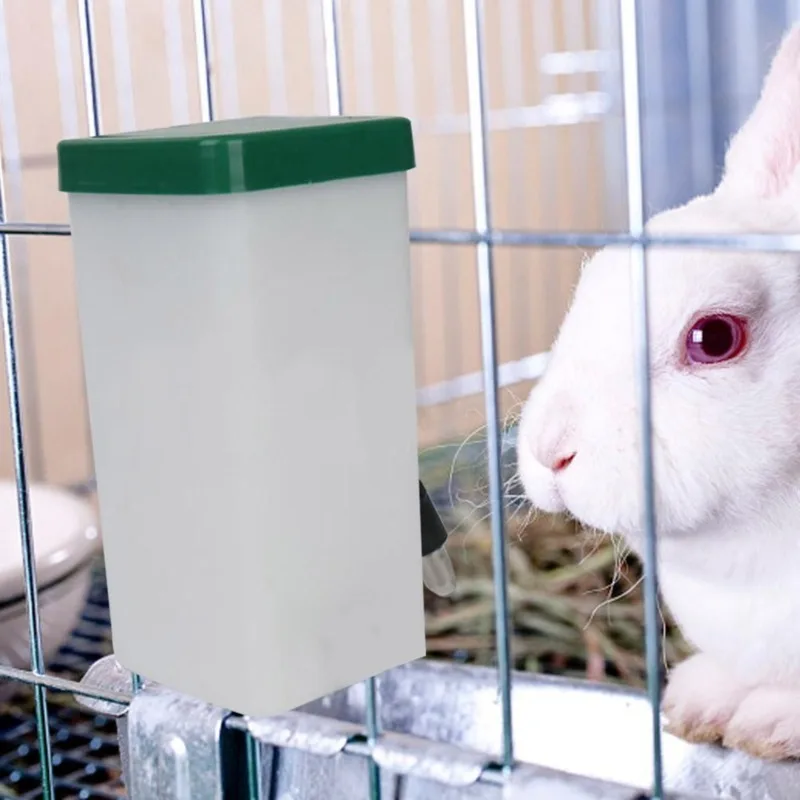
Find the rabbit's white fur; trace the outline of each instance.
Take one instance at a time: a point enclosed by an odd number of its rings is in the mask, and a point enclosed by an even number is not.
[[[671,730],[687,738],[706,741],[720,740],[765,757],[800,756],[800,439],[800,253],[766,254],[740,251],[655,248],[649,256],[654,451],[661,590],[683,633],[700,653],[673,670],[664,703]],[[634,364],[635,346],[629,252],[609,247],[587,261],[551,354],[548,370],[527,400],[521,420],[518,457],[521,478],[532,503],[545,511],[565,510],[592,527],[624,536],[635,550],[642,552],[640,434]],[[723,180],[715,192],[652,218],[649,232],[695,233],[800,232],[800,25],[790,31],[779,48],[755,109],[728,149]],[[688,366],[681,357],[686,332],[699,315],[723,311],[748,319],[750,342],[740,357],[718,365]],[[574,460],[555,473],[549,466],[574,453]]]

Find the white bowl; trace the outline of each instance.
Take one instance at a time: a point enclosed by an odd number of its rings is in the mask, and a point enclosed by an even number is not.
[[[28,488],[36,568],[42,641],[45,663],[52,659],[79,621],[90,588],[92,563],[101,546],[96,513],[89,502],[64,489],[35,483]],[[0,664],[23,669],[30,669],[28,625],[16,489],[15,482],[0,481]],[[12,682],[0,678],[0,699],[6,698],[19,687]]]

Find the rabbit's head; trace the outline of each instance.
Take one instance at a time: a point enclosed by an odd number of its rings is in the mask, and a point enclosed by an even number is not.
[[[800,488],[800,253],[766,253],[657,247],[648,251],[654,461],[658,532],[668,536],[695,533],[710,525],[748,516]],[[519,474],[532,504],[548,512],[566,510],[587,525],[638,539],[642,517],[640,425],[634,363],[638,342],[635,335],[630,252],[620,247],[603,249],[585,264],[570,307],[552,349],[548,370],[529,396],[521,420],[518,442]],[[651,219],[649,233],[783,233],[800,231],[800,26],[788,33],[774,60],[755,110],[729,145],[723,179],[715,191]]]

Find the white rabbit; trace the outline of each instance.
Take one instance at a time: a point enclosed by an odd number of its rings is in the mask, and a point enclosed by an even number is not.
[[[800,756],[800,254],[657,248],[649,254],[654,448],[660,577],[663,598],[697,653],[673,670],[663,699],[669,731],[689,740],[721,743],[770,759]],[[566,511],[589,526],[625,537],[636,552],[643,551],[640,436],[634,365],[633,313],[628,250],[618,247],[601,250],[585,266],[551,354],[547,371],[526,402],[517,446],[520,476],[532,504],[546,511]],[[647,225],[651,233],[800,232],[800,26],[792,28],[778,50],[755,110],[728,147],[723,180],[713,193],[656,216]]]

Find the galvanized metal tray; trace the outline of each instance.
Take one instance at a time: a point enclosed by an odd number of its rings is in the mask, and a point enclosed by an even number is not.
[[[377,679],[382,738],[373,751],[367,743],[364,726],[366,689],[358,684],[277,718],[254,720],[238,717],[147,683],[126,710],[96,701],[84,701],[97,712],[118,713],[125,771],[131,799],[217,800],[235,795],[246,782],[245,754],[250,736],[251,765],[262,798],[286,800],[346,800],[369,796],[369,753],[379,765],[384,798],[415,800],[523,797],[634,800],[647,797],[652,771],[649,704],[643,693],[590,683],[515,673],[513,687],[514,736],[520,767],[508,781],[494,765],[500,753],[501,722],[496,673],[490,669],[423,660],[389,672]],[[664,753],[667,789],[676,800],[723,798],[727,800],[797,800],[800,796],[800,764],[763,762],[741,753],[710,746],[694,746],[665,734]],[[93,687],[125,692],[130,685],[130,674],[110,656],[96,664],[84,680]]]

